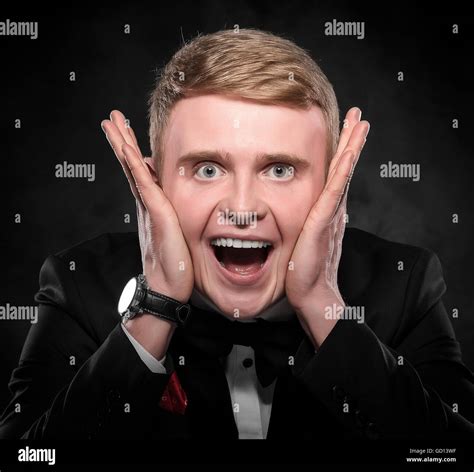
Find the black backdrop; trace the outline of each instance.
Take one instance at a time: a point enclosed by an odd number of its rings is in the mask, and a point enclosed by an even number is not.
[[[182,42],[198,34],[235,26],[260,28],[285,35],[312,53],[336,88],[341,114],[356,104],[371,123],[370,135],[352,182],[349,203],[350,226],[355,226],[395,241],[427,247],[435,251],[443,264],[448,290],[444,299],[449,314],[457,307],[459,315],[451,320],[463,349],[465,362],[474,370],[474,317],[472,297],[472,176],[474,170],[471,141],[473,122],[472,78],[473,18],[461,16],[428,16],[421,12],[384,4],[378,15],[340,3],[336,7],[324,2],[234,1],[230,3],[210,1],[189,3],[177,2],[121,6],[116,2],[109,7],[85,7],[51,11],[5,10],[0,20],[39,21],[38,39],[0,36],[1,59],[2,185],[2,274],[5,278],[0,295],[0,305],[33,306],[40,267],[47,255],[104,232],[135,230],[135,207],[127,182],[101,131],[100,122],[115,107],[128,115],[144,151],[148,151],[146,98],[154,82],[154,69],[163,65]],[[7,383],[30,325],[29,321],[0,321],[0,408],[8,399]],[[421,164],[421,181],[380,178],[380,165],[387,162]],[[55,165],[63,162],[96,164],[96,180],[55,178]],[[326,21],[364,21],[366,38],[324,35]],[[133,216],[130,223],[123,222],[125,213]],[[459,223],[452,223],[452,214],[459,214]],[[130,34],[124,34],[124,24],[130,24]],[[453,34],[453,24],[459,24],[459,34]],[[17,119],[21,119],[21,128],[14,127]],[[70,72],[75,72],[76,80],[70,81]],[[398,81],[398,72],[403,72],[404,80]],[[21,223],[15,222],[16,214],[21,214]],[[451,126],[456,118],[460,127]]]

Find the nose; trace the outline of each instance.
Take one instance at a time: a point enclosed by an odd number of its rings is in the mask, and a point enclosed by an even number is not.
[[[249,227],[253,227],[267,215],[268,207],[262,199],[259,184],[252,176],[240,175],[234,178],[232,183],[229,187],[226,197],[221,200],[218,209],[220,214],[232,215],[233,219],[230,220],[230,224],[242,229]]]

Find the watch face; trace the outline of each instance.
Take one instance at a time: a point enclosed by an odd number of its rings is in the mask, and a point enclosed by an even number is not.
[[[137,286],[137,279],[134,277],[127,283],[123,291],[119,300],[118,306],[118,310],[119,314],[123,315],[127,311],[131,304],[135,294]]]

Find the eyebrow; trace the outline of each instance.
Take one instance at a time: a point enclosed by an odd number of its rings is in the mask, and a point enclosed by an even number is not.
[[[178,158],[177,163],[177,167],[183,166],[185,164],[194,164],[203,161],[214,161],[228,163],[231,161],[232,157],[229,153],[224,153],[217,150],[198,150],[196,151],[192,151],[185,154]],[[310,162],[306,159],[295,154],[279,153],[261,153],[257,155],[257,160],[260,164],[285,163],[303,169],[310,167]]]

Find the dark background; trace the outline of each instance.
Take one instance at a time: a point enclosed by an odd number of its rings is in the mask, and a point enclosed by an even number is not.
[[[473,105],[472,94],[473,18],[459,15],[429,16],[423,10],[383,4],[375,16],[373,11],[340,3],[335,7],[326,2],[208,1],[202,2],[154,2],[146,6],[113,4],[107,7],[44,10],[3,10],[0,21],[39,21],[39,39],[0,36],[1,65],[1,144],[2,232],[1,262],[5,281],[1,284],[0,305],[34,305],[33,297],[38,288],[38,272],[47,255],[104,232],[123,232],[135,230],[135,205],[121,169],[103,135],[100,123],[114,107],[123,111],[130,120],[144,152],[149,153],[146,102],[153,85],[156,67],[162,67],[182,42],[196,35],[234,26],[255,27],[283,35],[310,51],[335,86],[342,117],[349,107],[357,105],[371,124],[371,132],[351,185],[348,209],[350,216],[349,224],[395,241],[426,247],[436,252],[442,263],[448,288],[444,301],[449,314],[456,307],[460,317],[452,320],[468,366],[474,370],[474,346],[472,218],[473,155],[472,151]],[[18,360],[30,321],[0,321],[0,410],[8,399],[7,382]],[[421,164],[421,181],[380,178],[380,164],[388,162]],[[55,163],[96,163],[96,180],[55,178]],[[365,39],[324,35],[325,21],[365,21]],[[14,119],[21,118],[22,129],[14,129]],[[452,34],[452,23],[459,24],[459,35]],[[459,224],[452,224],[452,213],[459,214]],[[21,225],[14,222],[16,212],[22,215]],[[126,212],[132,215],[131,223],[123,223]],[[76,82],[69,82],[70,71],[76,72]],[[397,81],[398,71],[404,71],[404,82]],[[124,24],[131,25],[131,34],[124,34]],[[454,119],[459,119],[459,129],[451,128]]]

